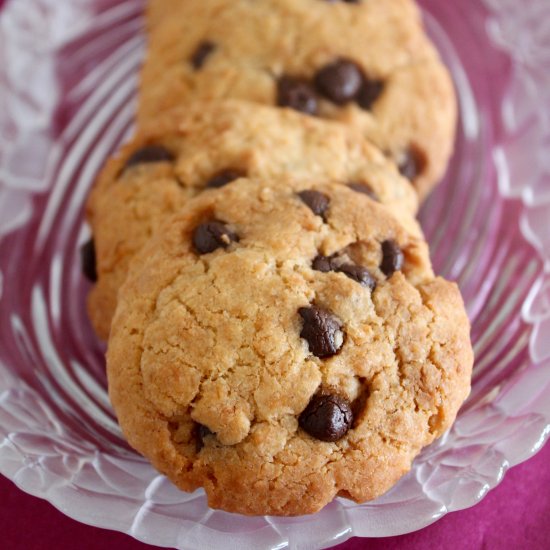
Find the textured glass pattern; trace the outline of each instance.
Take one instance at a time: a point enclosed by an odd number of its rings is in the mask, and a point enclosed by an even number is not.
[[[462,0],[458,2],[422,0],[427,26],[451,68],[459,94],[462,117],[455,156],[444,184],[432,196],[420,214],[439,273],[460,283],[471,318],[476,357],[472,394],[451,431],[421,454],[410,473],[382,499],[361,506],[339,498],[317,515],[299,518],[247,518],[208,509],[203,493],[181,494],[124,443],[107,398],[102,346],[95,339],[84,308],[87,285],[79,270],[79,247],[90,235],[82,219],[85,196],[105,158],[125,139],[131,129],[138,70],[143,53],[142,2],[133,0],[10,0],[0,19],[0,471],[29,493],[45,498],[67,514],[83,522],[126,532],[147,543],[189,549],[324,548],[354,536],[394,535],[421,528],[450,511],[472,506],[500,481],[508,468],[530,457],[544,444],[550,429],[550,278],[544,266],[550,263],[550,128],[550,4],[547,0]]]

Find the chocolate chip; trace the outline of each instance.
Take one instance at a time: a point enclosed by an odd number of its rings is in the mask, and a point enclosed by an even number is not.
[[[197,251],[201,254],[211,253],[219,248],[227,248],[233,242],[238,242],[238,236],[222,222],[214,220],[199,225],[195,230],[193,234],[193,243]]]
[[[351,406],[348,400],[338,395],[321,393],[313,396],[306,408],[299,416],[299,424],[301,428],[313,437],[319,440],[327,442],[336,442],[346,435],[353,423],[353,415]]]
[[[315,83],[318,90],[321,94],[338,105],[342,105],[355,99],[360,90],[363,83],[363,76],[361,71],[355,63],[347,60],[338,60],[319,70],[315,78]]]
[[[326,358],[335,355],[342,347],[344,340],[344,336],[341,323],[338,318],[329,311],[317,306],[313,305],[307,308],[300,308],[299,313],[303,320],[303,327],[300,336],[308,342],[310,352],[320,358]]]
[[[320,272],[326,273],[330,272],[334,270],[334,266],[333,264],[332,257],[328,257],[319,255],[313,260],[312,267],[313,269]]]
[[[247,176],[243,171],[234,169],[227,169],[217,174],[211,178],[208,182],[206,186],[208,188],[221,188],[235,180]]]
[[[328,208],[330,203],[330,199],[324,194],[320,192],[313,190],[304,190],[298,194],[301,199],[312,211],[316,215],[320,216],[325,220],[325,214]]]
[[[366,78],[364,78],[361,88],[357,96],[356,100],[360,107],[366,110],[370,110],[372,106],[376,101],[382,93],[384,89],[384,84],[382,81],[374,80],[369,80]]]
[[[277,104],[282,107],[288,107],[300,112],[311,115],[317,115],[318,103],[316,93],[310,84],[305,80],[287,76],[283,76],[278,82],[277,99]]]
[[[195,70],[201,69],[204,65],[209,55],[213,53],[216,48],[216,44],[210,41],[202,41],[198,46],[194,52],[191,58],[191,63]]]
[[[382,243],[382,261],[380,267],[381,271],[389,278],[395,272],[401,270],[404,262],[404,256],[402,251],[398,244],[393,240],[387,240]]]
[[[97,282],[96,254],[95,249],[95,244],[93,238],[83,245],[80,250],[81,263],[82,271],[85,276],[89,281],[93,282]]]
[[[336,256],[328,257],[320,255],[313,260],[312,267],[314,270],[326,273],[332,271],[342,273],[362,285],[373,290],[376,288],[376,281],[366,267],[349,263],[339,263]]]
[[[128,168],[136,165],[163,162],[172,162],[174,158],[173,154],[164,147],[160,145],[148,145],[134,152],[126,162],[125,168]]]
[[[347,186],[351,189],[359,193],[365,194],[375,201],[379,201],[378,197],[372,188],[368,184],[364,183],[352,183]]]
[[[367,268],[359,265],[349,264],[343,264],[335,271],[343,273],[350,278],[365,287],[373,291],[376,287],[376,281]]]
[[[399,172],[406,178],[411,181],[414,181],[424,170],[426,161],[424,156],[420,152],[419,150],[414,147],[409,147],[403,154],[398,164]]]

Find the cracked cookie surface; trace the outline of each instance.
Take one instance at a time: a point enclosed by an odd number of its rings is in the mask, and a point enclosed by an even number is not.
[[[409,230],[418,234],[419,230],[414,218],[418,204],[414,191],[389,160],[353,130],[338,124],[264,106],[229,100],[218,102],[197,102],[157,120],[145,127],[107,164],[88,202],[87,215],[92,227],[97,263],[97,283],[91,291],[88,301],[89,316],[99,336],[107,340],[118,289],[125,279],[131,259],[168,215],[176,212],[191,198],[200,193],[228,185],[243,176],[274,178],[287,174],[297,178],[335,180],[350,186],[359,193],[366,193],[392,208]]]
[[[316,512],[338,495],[362,502],[383,494],[408,470],[418,451],[449,428],[469,391],[472,360],[468,321],[457,286],[434,276],[423,239],[406,231],[386,207],[340,184],[244,180],[195,198],[165,224],[134,259],[128,278],[121,288],[107,355],[109,393],[121,426],[130,444],[186,492],[204,486],[211,507],[247,514],[297,515]]]
[[[148,13],[149,47],[142,72],[138,124],[157,117],[159,113],[194,99],[236,98],[264,104],[293,108],[308,114],[336,120],[355,127],[395,160],[405,175],[412,180],[421,198],[425,197],[444,173],[453,145],[456,122],[456,102],[452,82],[435,49],[425,34],[418,9],[412,0],[365,1],[353,3],[318,0],[203,0],[199,2],[176,2],[172,0],[151,0]]]

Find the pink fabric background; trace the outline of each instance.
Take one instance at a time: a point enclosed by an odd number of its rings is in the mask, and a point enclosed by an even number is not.
[[[434,524],[416,533],[385,539],[351,539],[335,549],[340,550],[447,550],[550,550],[550,444],[529,461],[510,470],[501,485],[488,494],[482,502],[470,509],[450,514]],[[103,550],[107,549],[128,550],[145,550],[154,547],[143,544],[123,534],[82,525],[65,516],[48,503],[25,494],[19,490],[8,480],[0,475],[0,547],[4,550]]]
[[[541,550],[550,549],[550,444],[529,461],[509,471],[501,485],[494,490],[478,505],[467,510],[450,514],[434,524],[416,533],[385,539],[352,539],[336,548],[340,550],[355,550],[366,548],[373,550],[423,550],[442,549],[465,550],[475,549],[492,550]],[[9,480],[0,475],[0,547],[6,550],[33,550],[56,549],[101,550],[115,548],[119,550],[141,550],[154,547],[143,544],[123,534],[87,526],[71,520],[46,502],[23,493]],[[1,8],[5,0],[0,0]]]

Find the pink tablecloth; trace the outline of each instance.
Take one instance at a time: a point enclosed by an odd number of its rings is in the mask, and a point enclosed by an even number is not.
[[[550,549],[550,444],[529,461],[509,471],[502,483],[474,508],[450,514],[438,522],[421,531],[408,535],[386,539],[353,539],[337,547],[337,550],[357,550],[365,548],[372,550],[537,550]],[[49,504],[21,492],[8,480],[0,476],[0,547],[6,550],[37,550],[54,549],[103,550],[107,549],[128,550],[144,550],[152,547],[140,543],[125,535],[82,525],[64,516]]]

